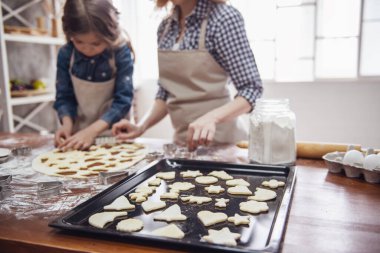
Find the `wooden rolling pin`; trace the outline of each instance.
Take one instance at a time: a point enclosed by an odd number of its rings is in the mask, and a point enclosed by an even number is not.
[[[348,144],[334,143],[312,142],[297,142],[297,157],[300,158],[321,159],[326,153],[335,152],[333,151],[345,152],[349,146],[353,146],[356,150],[361,150],[361,145],[355,144]],[[238,143],[237,142],[237,146],[241,148],[248,148],[248,141],[242,141]],[[380,150],[375,150],[375,154],[376,153],[380,152]]]

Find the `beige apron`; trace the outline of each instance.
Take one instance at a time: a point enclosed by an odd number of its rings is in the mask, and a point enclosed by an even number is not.
[[[85,128],[93,123],[101,117],[110,107],[113,101],[115,84],[115,79],[114,75],[116,71],[115,62],[113,55],[109,61],[112,71],[112,77],[110,80],[102,82],[94,82],[81,79],[71,74],[71,70],[74,62],[74,51],[72,52],[70,63],[70,73],[75,93],[76,99],[78,103],[77,116],[74,123],[74,133]]]
[[[198,118],[210,111],[232,101],[231,95],[227,87],[228,75],[224,70],[214,59],[205,47],[205,38],[207,23],[207,19],[204,19],[201,26],[199,41],[199,50],[193,50],[180,51],[170,50],[158,50],[159,76],[159,81],[162,87],[169,92],[169,96],[167,100],[167,107],[173,126],[175,129],[174,142],[181,145],[186,144],[187,132],[189,124]],[[247,132],[238,120],[236,119],[223,123],[217,124],[213,143],[235,143],[238,141],[247,139]],[[170,21],[162,35],[161,40],[168,31],[170,25]]]

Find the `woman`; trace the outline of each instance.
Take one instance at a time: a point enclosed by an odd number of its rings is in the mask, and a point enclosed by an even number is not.
[[[247,138],[247,134],[237,120],[237,116],[252,110],[256,99],[260,97],[263,89],[252,51],[251,51],[244,27],[243,19],[237,10],[223,1],[199,0],[170,0],[174,5],[172,14],[159,25],[158,33],[159,88],[153,108],[136,127],[126,120],[122,120],[113,126],[113,134],[120,139],[134,138],[141,135],[149,128],[165,117],[169,113],[175,132],[174,141],[178,144],[187,144],[191,151],[199,145],[206,145],[211,142],[218,143],[232,143]],[[233,100],[227,87],[228,80],[232,81],[237,90],[237,94]],[[168,0],[157,0],[157,7],[163,7],[168,4]]]

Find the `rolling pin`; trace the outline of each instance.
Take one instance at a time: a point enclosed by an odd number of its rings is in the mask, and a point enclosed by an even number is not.
[[[353,146],[354,148],[355,149],[361,151],[361,145],[357,144],[350,144],[334,143],[312,142],[297,142],[297,156],[298,158],[321,159],[326,153],[335,152],[333,151],[345,152],[349,146]],[[248,148],[248,141],[242,141],[238,143],[237,142],[237,146],[241,148]],[[376,153],[380,152],[380,150],[375,150],[375,154]]]

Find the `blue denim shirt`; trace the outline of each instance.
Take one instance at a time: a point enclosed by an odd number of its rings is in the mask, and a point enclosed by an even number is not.
[[[70,116],[74,122],[77,115],[77,102],[70,74],[70,58],[74,49],[74,59],[73,66],[71,70],[72,75],[85,80],[95,82],[103,82],[112,79],[112,71],[109,61],[113,53],[115,58],[116,71],[115,76],[115,87],[113,101],[110,108],[100,118],[111,125],[126,116],[130,109],[133,97],[133,83],[132,79],[133,69],[133,61],[130,50],[127,45],[122,46],[113,51],[107,49],[102,53],[90,58],[85,56],[76,50],[71,41],[59,49],[57,64],[56,89],[56,100],[54,104],[54,108],[57,112],[60,119],[64,116]]]

